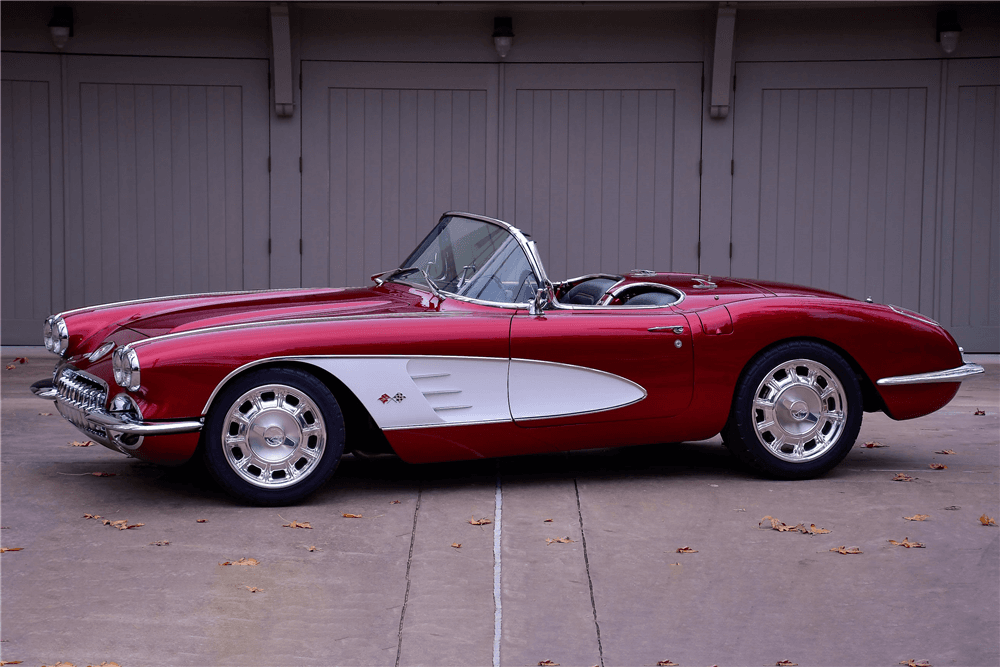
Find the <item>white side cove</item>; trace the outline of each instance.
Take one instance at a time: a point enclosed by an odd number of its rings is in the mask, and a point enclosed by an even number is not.
[[[643,387],[629,380],[613,374],[588,368],[550,362],[516,359],[511,361],[509,376],[509,402],[512,415],[515,420],[522,420],[598,412],[625,406],[643,400],[647,394]]]
[[[297,360],[325,369],[346,385],[367,409],[380,428],[388,430],[406,428],[502,422],[598,412],[632,404],[645,398],[646,392],[641,386],[617,375],[579,366],[521,359],[435,356],[406,357],[384,356],[346,356],[342,357],[305,357]]]

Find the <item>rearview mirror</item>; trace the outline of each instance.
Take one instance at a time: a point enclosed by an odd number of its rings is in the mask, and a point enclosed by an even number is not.
[[[540,316],[551,303],[552,299],[552,294],[548,286],[542,286],[537,289],[533,299],[529,305],[529,314],[536,316]]]

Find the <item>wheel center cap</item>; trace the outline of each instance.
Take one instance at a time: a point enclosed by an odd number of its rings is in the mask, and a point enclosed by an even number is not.
[[[285,435],[284,431],[280,426],[273,425],[264,430],[263,437],[266,444],[272,447],[277,447],[283,444],[285,440]]]
[[[793,419],[800,421],[804,420],[809,413],[808,407],[805,402],[800,400],[794,402],[789,408],[789,412]]]

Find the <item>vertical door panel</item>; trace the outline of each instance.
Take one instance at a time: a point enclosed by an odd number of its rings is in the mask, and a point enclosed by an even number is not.
[[[72,57],[68,59],[69,184],[67,307],[171,294],[268,287],[267,256],[268,218],[266,61],[183,60],[103,57]]]
[[[504,188],[502,216],[538,241],[547,272],[554,279],[598,271],[619,272],[638,267],[697,272],[699,229],[700,64],[592,65],[505,65]]]
[[[859,298],[869,297],[931,314],[934,283],[933,237],[939,64],[930,62],[891,63],[738,63],[734,132],[735,174],[733,184],[733,275],[814,285]]]
[[[12,54],[3,57],[3,81],[0,85],[0,107],[2,182],[0,197],[3,242],[0,263],[0,281],[2,285],[2,331],[0,337],[6,345],[24,344],[39,345],[42,320],[63,304],[62,267],[61,263],[63,206],[62,115],[59,101],[61,80],[57,56]]]
[[[1000,193],[1000,60],[995,60],[948,61],[945,121],[944,183],[939,242],[939,270],[942,277],[936,315],[967,351],[1000,352]]]
[[[496,216],[497,67],[486,65],[448,65],[308,62],[303,63],[303,286],[366,285],[371,274],[396,267],[446,210],[462,210]]]

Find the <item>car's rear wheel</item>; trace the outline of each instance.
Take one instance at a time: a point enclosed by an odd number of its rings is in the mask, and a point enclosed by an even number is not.
[[[209,471],[226,491],[242,501],[257,505],[272,506],[294,504],[314,492],[331,477],[342,455],[344,446],[344,421],[339,405],[330,390],[314,376],[296,369],[261,369],[243,376],[219,393],[208,415],[203,452]]]
[[[741,377],[736,389],[729,419],[723,434],[724,442],[740,460],[768,476],[784,479],[805,479],[823,474],[841,462],[852,448],[860,429],[863,411],[860,384],[852,368],[840,354],[821,344],[808,341],[794,341],[774,347],[751,362]]]

